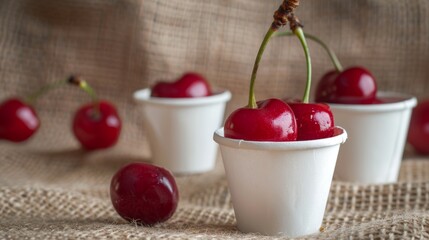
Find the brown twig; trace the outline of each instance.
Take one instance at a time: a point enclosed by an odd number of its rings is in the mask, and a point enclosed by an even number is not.
[[[287,24],[288,20],[290,22],[290,26],[292,31],[296,29],[298,27],[302,27],[301,23],[299,21],[296,16],[295,17],[294,11],[299,5],[299,0],[284,0],[282,4],[280,5],[278,9],[274,14],[273,16],[274,20],[271,26],[271,28],[275,31],[277,30],[281,27]]]

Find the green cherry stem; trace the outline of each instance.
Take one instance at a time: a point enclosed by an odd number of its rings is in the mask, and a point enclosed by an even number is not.
[[[61,81],[56,82],[46,85],[42,87],[38,90],[27,97],[26,97],[24,101],[29,104],[32,105],[33,105],[38,98],[50,91],[56,88],[58,88],[67,84],[68,81],[61,80]]]
[[[305,33],[306,38],[312,40],[316,42],[324,48],[327,52],[337,72],[342,72],[343,70],[343,68],[334,51],[320,39],[314,35],[307,33]],[[294,36],[294,33],[291,31],[284,31],[282,32],[277,32],[273,35],[276,36]]]
[[[294,33],[298,38],[299,39],[304,51],[306,59],[307,73],[307,78],[305,90],[304,95],[302,101],[304,103],[309,103],[309,99],[311,86],[311,79],[312,75],[311,60],[310,54],[304,33],[301,27],[298,27],[294,30],[293,31]]]
[[[101,115],[99,100],[95,92],[91,86],[85,80],[78,76],[73,76],[73,75],[69,77],[68,82],[70,84],[78,86],[80,88],[86,92],[91,97],[93,102],[94,102],[94,113],[93,117],[94,119],[98,119]]]
[[[316,42],[322,46],[327,52],[337,72],[342,72],[343,70],[343,68],[335,53],[332,51],[333,50],[321,40],[317,37],[313,35],[306,33],[306,37]]]
[[[89,84],[79,76],[70,76],[68,80],[68,83],[75,85],[79,87],[87,93],[88,93],[94,102],[98,102],[98,98],[95,92]]]
[[[257,108],[256,100],[254,90],[255,81],[260,60],[261,60],[262,56],[267,44],[273,35],[276,31],[276,30],[271,27],[270,28],[267,32],[261,44],[256,57],[252,72],[250,83],[249,94],[248,107],[251,108]]]
[[[63,80],[46,85],[42,87],[35,92],[31,94],[27,97],[25,98],[25,102],[31,105],[39,98],[43,95],[50,91],[68,84],[71,84],[79,86],[82,89],[89,94],[94,102],[98,101],[98,98],[95,92],[87,82],[79,77],[74,76],[70,76],[67,80]]]

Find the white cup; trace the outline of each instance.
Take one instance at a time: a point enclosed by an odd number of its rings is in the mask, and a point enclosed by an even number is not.
[[[336,127],[334,137],[316,140],[283,142],[263,142],[239,140],[224,137],[223,128],[217,130],[214,135],[214,139],[220,146],[226,174],[238,227],[241,232],[251,232],[269,235],[283,235],[294,237],[310,234],[318,232],[322,223],[340,144],[346,140],[347,134],[344,129]]]
[[[341,147],[334,176],[335,180],[361,183],[368,184],[380,184],[396,182],[397,181],[409,124],[412,108],[417,104],[417,100],[412,96],[397,93],[381,92],[377,96],[380,98],[397,99],[393,102],[377,104],[363,105],[337,104],[329,104],[334,115],[335,123],[345,128],[349,137],[347,142]]]
[[[156,164],[168,169],[176,174],[190,174],[206,172],[214,168],[217,155],[217,145],[212,140],[212,134],[222,123],[226,104],[231,97],[231,93],[227,91],[216,92],[212,95],[207,97],[189,98],[167,98],[151,97],[151,89],[144,89],[135,92],[133,96],[136,101],[140,104],[143,117],[143,125],[148,134],[148,138],[152,156],[152,161]]]

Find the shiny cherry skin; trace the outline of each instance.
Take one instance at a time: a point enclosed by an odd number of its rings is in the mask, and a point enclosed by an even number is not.
[[[142,225],[149,226],[166,221],[173,215],[177,207],[179,196],[175,180],[170,172],[163,168],[148,164],[142,163],[131,163],[120,169],[112,178],[110,188],[110,194],[112,203],[115,209],[120,216],[128,221]]]
[[[176,98],[189,98],[210,96],[212,94],[210,86],[207,81],[204,77],[196,73],[185,73],[181,78],[174,82],[159,82],[152,87],[151,97]]]
[[[318,102],[331,102],[335,101],[336,93],[336,88],[335,81],[339,74],[340,73],[335,70],[331,70],[324,75],[322,77],[318,83],[317,84],[315,94],[315,101]]]
[[[253,109],[248,107],[240,108],[231,113],[229,117],[226,120],[224,126],[224,135],[229,138],[253,141],[295,141],[297,138],[297,126],[294,114],[291,108],[284,101],[275,98],[257,102],[257,108]]]
[[[108,148],[117,143],[121,130],[121,120],[114,105],[106,101],[100,101],[95,103],[91,103],[80,107],[74,116],[73,125],[73,133],[84,149],[92,150]]]
[[[14,142],[21,142],[26,140],[30,138],[38,129],[40,125],[40,121],[34,109],[20,100],[16,98],[12,98],[4,101],[0,106],[0,139],[8,140]]]
[[[310,103],[292,102],[287,103],[292,109],[296,118],[298,135],[297,140],[301,141],[304,140],[310,140],[326,138],[332,137],[334,134],[334,118],[329,106],[323,103],[317,104]]]
[[[413,146],[417,153],[424,155],[429,155],[429,99],[422,101],[413,109],[411,117],[408,135],[408,142]]]
[[[334,71],[330,71],[323,76],[317,85],[315,98],[316,102],[338,103],[343,104],[371,104],[376,100],[377,87],[375,79],[371,73],[366,69],[362,67],[351,67],[339,73]]]

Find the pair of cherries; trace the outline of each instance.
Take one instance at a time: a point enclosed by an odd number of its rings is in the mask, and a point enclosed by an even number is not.
[[[91,150],[107,148],[113,146],[117,141],[119,137],[121,128],[121,121],[114,105],[106,101],[98,101],[98,100],[80,107],[77,111],[74,116],[72,129],[74,134],[84,149]],[[35,134],[40,126],[40,120],[34,108],[28,103],[18,98],[10,98],[1,103],[0,108],[0,139],[16,142],[21,142],[25,141]],[[79,85],[80,83],[84,89],[89,87],[86,82],[82,81],[76,77],[72,76],[66,82]]]
[[[360,67],[354,67],[345,70],[339,73],[336,71],[329,72],[323,76],[317,88],[316,95],[316,101],[323,102],[349,104],[379,104],[387,101],[376,97],[377,89],[374,78],[368,70]],[[422,101],[413,109],[410,122],[407,140],[417,153],[424,155],[429,155],[429,99]]]
[[[179,196],[177,186],[174,178],[168,170],[157,166],[143,163],[133,163],[120,168],[111,180],[110,191],[111,200],[115,209],[120,216],[128,221],[146,226],[150,226],[168,220],[174,213],[177,207]],[[159,81],[152,87],[151,96],[159,98],[189,98],[204,97],[212,95],[211,88],[207,81],[202,75],[192,72],[188,72],[181,76],[178,80],[171,82]]]
[[[334,121],[332,113],[328,105],[324,104],[313,104],[297,102],[291,102],[287,103],[282,100],[273,98],[257,102],[257,108],[252,108],[246,107],[237,109],[226,119],[224,127],[225,137],[236,139],[240,139],[254,141],[286,141],[309,140],[332,137],[334,133]]]
[[[189,98],[204,97],[212,95],[212,91],[210,86],[206,79],[201,75],[197,73],[193,72],[188,72],[183,74],[180,78],[175,81],[171,82],[163,81],[159,81],[152,87],[151,92],[151,97],[170,98]]]
[[[377,99],[376,95],[377,93],[377,87],[375,79],[371,73],[366,69],[362,67],[352,67],[341,71],[331,70],[323,76],[319,82],[316,89],[315,98],[316,102],[321,102],[345,104],[370,104],[381,103],[381,100]]]

